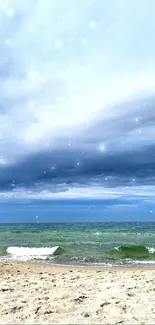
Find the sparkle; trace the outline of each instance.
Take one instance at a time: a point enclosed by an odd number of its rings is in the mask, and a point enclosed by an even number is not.
[[[106,176],[105,178],[106,182],[108,180]]]
[[[135,178],[133,178],[132,181],[135,181]]]
[[[98,150],[101,152],[105,152],[106,148],[104,144],[100,144],[98,147]]]
[[[71,140],[70,139],[68,145],[70,148],[71,144]]]
[[[5,164],[5,160],[2,158],[0,158],[0,164],[3,164],[1,165]]]
[[[5,57],[5,60],[9,59],[7,58],[9,57]]]
[[[138,133],[141,134],[143,132],[140,130],[138,130]]]
[[[97,28],[97,23],[94,21],[90,21],[89,24],[90,29],[94,30],[95,29]]]
[[[150,214],[151,213],[154,211],[150,210]]]
[[[137,117],[135,120],[137,124],[139,120],[138,119]]]
[[[100,149],[102,151],[104,151],[104,146],[101,146]]]
[[[77,162],[77,166],[81,165],[80,164],[80,162]]]
[[[64,44],[62,40],[58,39],[56,39],[54,43],[54,48],[57,50],[59,50],[63,48]]]
[[[15,180],[13,180],[11,185],[13,186],[11,187],[15,187]]]
[[[48,172],[44,171],[44,175],[45,174]]]
[[[36,219],[38,219],[38,216],[36,216]]]

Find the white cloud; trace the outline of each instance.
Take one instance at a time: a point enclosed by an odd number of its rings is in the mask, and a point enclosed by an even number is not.
[[[153,204],[154,200],[154,190],[155,190],[154,186],[147,186],[145,189],[140,186],[126,187],[106,188],[97,185],[92,187],[91,185],[82,187],[76,186],[67,187],[63,184],[59,185],[59,189],[51,186],[53,185],[46,186],[45,184],[44,189],[38,187],[38,188],[33,187],[29,189],[21,188],[17,188],[12,191],[4,192],[0,192],[0,200],[5,199],[17,198],[18,199],[41,199],[45,200],[68,199],[91,199],[110,200],[117,199],[121,201],[122,203],[118,203],[118,207],[129,206],[131,201],[133,206],[137,206],[140,202],[141,203]],[[123,202],[125,199],[126,203]]]
[[[154,13],[155,5],[154,1],[115,1],[71,0],[45,1],[39,0],[35,2],[28,0],[1,0],[0,5],[0,36],[4,47],[1,59],[3,74],[1,78],[0,128],[1,142],[0,148],[4,161],[15,162],[21,156],[25,156],[43,149],[49,141],[52,149],[61,145],[61,140],[57,141],[59,136],[67,139],[71,137],[76,138],[75,148],[83,142],[86,150],[92,149],[99,150],[104,153],[108,150],[125,151],[138,147],[154,143],[155,132],[154,125],[141,125],[141,118],[144,113],[143,107],[131,106],[119,106],[118,103],[126,102],[130,99],[154,93],[155,85],[155,46],[152,41],[155,28]],[[133,129],[127,129],[118,135],[119,123],[114,125],[113,120],[128,119],[128,116],[132,116],[134,125]],[[97,127],[93,132],[87,132],[90,126],[101,120],[108,121],[102,130],[103,139],[96,142],[98,135]],[[93,189],[95,195],[100,195],[95,189]],[[71,191],[70,195],[80,195]],[[90,145],[91,140],[95,145]],[[81,192],[84,197],[85,192]],[[114,105],[113,109],[110,105]]]

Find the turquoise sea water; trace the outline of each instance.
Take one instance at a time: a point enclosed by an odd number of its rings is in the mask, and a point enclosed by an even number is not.
[[[155,223],[48,223],[44,224],[38,223],[33,224],[0,224],[0,259],[29,260],[37,259],[38,261],[42,261],[50,263],[54,263],[77,264],[81,265],[85,264],[118,265],[137,265],[141,264],[146,265],[151,265],[155,264]]]

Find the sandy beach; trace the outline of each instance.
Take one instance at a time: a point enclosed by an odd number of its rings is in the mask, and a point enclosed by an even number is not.
[[[0,262],[0,324],[7,324],[85,324],[155,324],[155,285],[154,268],[100,268],[90,267],[86,268],[48,265],[34,263],[14,262]]]

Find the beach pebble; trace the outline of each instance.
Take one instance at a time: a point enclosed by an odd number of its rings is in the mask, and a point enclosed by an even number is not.
[[[121,302],[119,301],[115,301],[115,304],[119,304]]]
[[[52,314],[54,312],[51,310],[47,310],[44,312],[44,316],[46,314]]]
[[[91,316],[90,315],[88,312],[87,312],[82,315],[86,318]]]
[[[42,306],[38,306],[35,311],[35,314],[37,314],[39,310],[41,307]]]
[[[79,296],[79,297],[74,299],[75,302],[79,302],[77,301],[81,302],[84,301],[82,300],[87,298],[87,296],[83,295]]]
[[[101,304],[100,303],[100,307],[103,307],[108,305],[112,303],[108,302],[105,302]]]
[[[1,292],[12,291],[15,289],[3,288],[1,289],[0,290]]]

